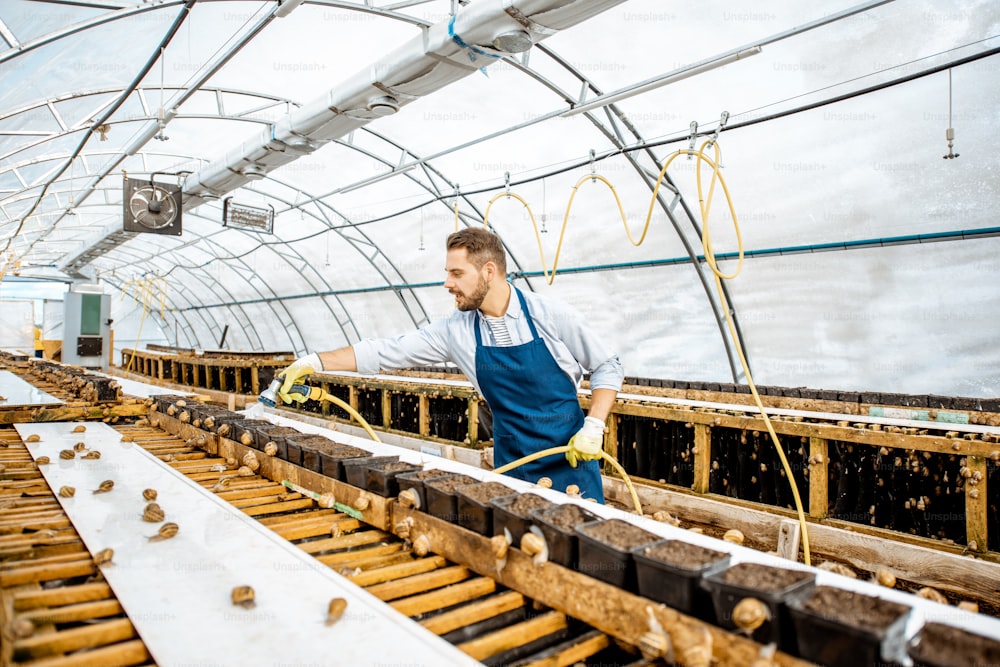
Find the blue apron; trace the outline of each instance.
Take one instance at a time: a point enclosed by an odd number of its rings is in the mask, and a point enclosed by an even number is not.
[[[573,381],[557,363],[538,334],[521,291],[513,287],[532,333],[532,340],[524,344],[504,347],[482,346],[478,310],[474,322],[476,342],[476,374],[482,392],[493,413],[494,464],[499,467],[535,452],[558,446],[565,446],[583,425],[584,417]],[[579,462],[575,469],[569,466],[564,454],[560,453],[521,466],[509,472],[511,476],[535,483],[542,477],[550,477],[556,490],[564,491],[569,484],[577,484],[584,498],[594,498],[603,504],[604,498],[598,461]]]

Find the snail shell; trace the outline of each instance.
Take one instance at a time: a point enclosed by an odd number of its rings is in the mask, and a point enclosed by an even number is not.
[[[80,424],[76,426],[72,429],[73,434],[74,433],[79,433],[86,432],[86,426],[82,424]]]
[[[732,619],[735,625],[741,630],[749,634],[761,626],[766,621],[770,620],[771,615],[767,606],[757,598],[749,597],[742,599],[733,609]]]
[[[143,491],[143,498],[148,501],[152,501],[156,500],[158,494],[156,490],[151,488],[148,488]]]
[[[741,530],[735,529],[729,529],[723,536],[723,540],[736,544],[741,545],[745,542],[745,537]]]
[[[34,633],[35,629],[35,625],[30,619],[22,618],[17,618],[11,624],[11,633],[15,639],[23,639],[31,637]]]
[[[238,466],[238,461],[233,457],[227,457],[225,461],[228,468],[231,469],[236,469]]]
[[[69,449],[65,449],[60,451],[60,458],[66,460],[73,459],[76,455],[75,451]]]
[[[547,477],[542,477],[537,482],[538,486],[545,488],[552,488],[552,482],[551,478]]]
[[[93,555],[93,563],[98,566],[112,563],[114,553],[112,548],[106,548]]]
[[[254,472],[250,467],[246,466],[242,466],[237,470],[239,477],[248,477],[254,475]]]
[[[149,537],[149,541],[159,541],[169,539],[175,536],[179,530],[179,526],[175,523],[169,522],[164,524],[163,524],[156,535]]]
[[[957,606],[958,608],[971,613],[979,613],[979,606],[977,602],[973,601],[960,601]]]
[[[94,490],[93,493],[103,493],[108,492],[112,490],[115,484],[113,480],[105,480],[100,483],[98,489]]]
[[[233,588],[231,594],[231,598],[233,605],[241,606],[248,609],[255,607],[255,593],[252,587],[244,585],[245,586],[238,586]]]
[[[101,452],[97,450],[94,450],[89,452],[82,457],[84,459],[97,459],[101,458]]]
[[[857,579],[857,574],[850,568],[840,563],[833,561],[825,561],[817,566],[820,569],[828,571],[854,579]]]
[[[243,456],[241,460],[243,465],[251,469],[251,471],[256,471],[260,466],[259,462],[254,452],[250,451]]]
[[[41,456],[36,459],[36,465],[44,465],[50,463],[50,458],[47,456]]]
[[[923,587],[916,592],[916,596],[926,599],[943,604],[948,604],[947,598],[937,590],[931,587]]]
[[[66,485],[61,487],[58,494],[62,497],[69,498],[75,496],[75,487]]]
[[[37,434],[29,434],[25,440],[25,442],[40,442],[41,440],[40,436]]]
[[[214,426],[215,422],[214,417],[208,415],[202,422],[202,426],[206,429],[211,430]]]
[[[224,437],[228,435],[231,429],[230,424],[223,424],[217,429],[217,434]]]
[[[87,447],[86,443],[82,442],[79,442],[74,445],[74,451],[79,452],[83,451],[88,448]]]
[[[144,509],[143,515],[142,517],[144,521],[151,522],[158,522],[163,521],[165,517],[165,513],[161,506],[154,502],[150,502]]]
[[[343,615],[347,607],[347,601],[343,598],[338,597],[331,600],[329,604],[325,624],[328,626],[335,624]]]
[[[241,444],[247,446],[251,445],[254,441],[253,436],[249,433],[245,432],[241,434],[240,439]]]
[[[896,577],[892,572],[885,568],[879,568],[876,573],[876,580],[879,585],[890,588],[894,588],[896,584]]]
[[[170,405],[167,409],[167,412],[169,416],[173,416],[175,415],[177,411],[174,405]]]
[[[184,409],[177,418],[183,423],[189,423],[191,418],[190,417],[190,413]]]
[[[277,452],[277,446],[275,442],[272,441],[265,444],[264,451],[268,456],[274,456]]]
[[[577,496],[581,495],[580,487],[575,484],[571,484],[566,487],[565,494],[573,496]]]

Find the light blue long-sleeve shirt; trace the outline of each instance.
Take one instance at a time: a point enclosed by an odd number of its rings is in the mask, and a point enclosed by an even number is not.
[[[365,339],[353,346],[359,374],[375,374],[381,371],[452,362],[466,375],[478,392],[482,395],[476,371],[475,311],[456,311],[451,316],[434,322],[415,331],[393,338]],[[585,372],[591,372],[590,389],[605,388],[620,390],[624,377],[624,371],[617,354],[592,332],[578,312],[566,304],[528,291],[522,291],[538,333],[562,371],[563,369],[578,387]],[[504,317],[514,345],[530,342],[531,334],[528,321],[513,290],[507,311]],[[484,318],[480,316],[479,324],[483,345],[495,347],[496,341]]]

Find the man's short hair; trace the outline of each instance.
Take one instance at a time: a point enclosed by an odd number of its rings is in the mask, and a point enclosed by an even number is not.
[[[467,252],[468,260],[480,270],[487,261],[492,261],[496,264],[500,275],[506,277],[506,254],[499,236],[483,227],[469,227],[453,233],[447,237],[446,246],[447,250],[464,248]]]

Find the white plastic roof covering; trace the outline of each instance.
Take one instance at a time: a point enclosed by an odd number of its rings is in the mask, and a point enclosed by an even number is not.
[[[698,121],[698,146],[716,131],[723,110],[731,114],[718,139],[747,257],[740,275],[724,284],[757,384],[982,396],[1000,396],[996,332],[1000,326],[1000,243],[997,222],[1000,104],[1000,8],[994,0],[850,2],[679,3],[660,0],[285,1],[163,0],[158,2],[5,0],[0,6],[0,256],[5,281],[36,279],[99,281],[115,294],[142,281],[166,288],[163,318],[155,301],[151,319],[171,344],[214,349],[228,325],[227,348],[327,350],[365,337],[395,335],[446,315],[452,306],[443,288],[444,237],[458,225],[482,225],[489,201],[506,190],[526,200],[547,232],[539,235],[550,268],[574,184],[591,173],[607,178],[621,199],[632,235],[638,239],[659,169],[675,150],[689,148],[690,121]],[[497,200],[488,217],[508,247],[514,284],[572,301],[619,348],[628,376],[731,382],[742,378],[708,267],[702,262],[695,161],[675,158],[667,176],[684,197],[669,220],[666,210],[674,195],[664,187],[642,246],[630,243],[609,188],[588,178],[577,188],[554,281],[549,286],[529,217],[515,197]],[[184,235],[122,237],[122,170],[134,178],[173,173],[185,192]],[[561,118],[574,105],[736,50],[746,58],[583,113]],[[222,198],[276,210],[273,235],[222,227]],[[730,256],[738,247],[725,199],[717,195],[708,222],[715,251]],[[496,51],[493,36],[523,29],[535,44],[524,54]],[[376,118],[366,107],[378,96],[395,97],[398,113]],[[957,159],[944,160],[948,125],[954,128]],[[103,141],[94,128],[100,121],[110,126]]]

